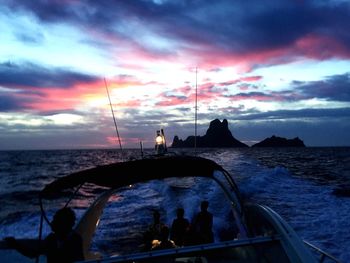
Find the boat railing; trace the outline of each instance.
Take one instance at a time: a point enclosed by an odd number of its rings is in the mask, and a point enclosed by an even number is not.
[[[327,262],[332,262],[341,263],[341,261],[321,249],[310,243],[304,240],[302,241],[309,247],[318,255],[319,255],[319,261],[320,263]],[[326,260],[328,261],[325,261]]]
[[[206,251],[214,251],[222,249],[240,247],[248,246],[252,246],[265,243],[280,242],[280,235],[273,235],[275,236],[264,237],[260,237],[240,239],[216,243],[207,244],[192,246],[170,249],[158,250],[154,250],[147,252],[142,252],[133,254],[118,256],[108,257],[95,260],[91,260],[83,261],[85,263],[106,263],[129,262],[134,262],[146,260],[157,259],[161,259],[165,257],[171,257],[173,256],[177,258],[184,257],[193,256],[200,257],[200,254]]]

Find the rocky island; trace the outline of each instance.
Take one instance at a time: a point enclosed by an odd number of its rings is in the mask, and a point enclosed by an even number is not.
[[[297,137],[293,139],[288,139],[280,137],[273,135],[273,136],[251,146],[254,147],[305,147],[304,142]]]
[[[208,130],[204,136],[197,136],[196,146],[200,148],[217,148],[222,147],[220,148],[237,147],[248,147],[247,145],[234,138],[231,132],[228,127],[228,122],[225,118],[222,122],[216,118],[215,120],[211,121]],[[190,148],[194,147],[195,136],[190,136],[186,138],[188,139],[183,140],[178,138],[178,136],[174,136],[173,142],[171,147],[176,148]]]

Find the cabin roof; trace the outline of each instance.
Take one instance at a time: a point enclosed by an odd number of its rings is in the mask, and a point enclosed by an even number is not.
[[[162,179],[172,177],[213,177],[213,173],[215,170],[224,171],[222,167],[213,161],[205,158],[192,156],[161,156],[157,157],[114,163],[76,172],[60,178],[47,185],[41,192],[42,197],[48,196],[52,194],[58,193],[66,189],[70,189],[85,183],[91,183],[100,186],[112,188],[117,188],[145,181],[156,179]]]

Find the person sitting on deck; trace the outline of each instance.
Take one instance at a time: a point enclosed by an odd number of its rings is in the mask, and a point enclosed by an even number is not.
[[[196,237],[198,243],[210,243],[214,242],[213,231],[212,233],[213,219],[213,215],[209,212],[207,210],[209,205],[209,201],[202,201],[201,204],[201,210],[197,215],[195,218],[193,227]]]
[[[189,229],[189,220],[185,218],[184,217],[184,209],[182,208],[178,208],[177,211],[177,218],[173,220],[170,236],[171,240],[173,240],[177,246],[183,246],[185,241],[186,236]]]
[[[52,232],[43,241],[39,242],[31,241],[31,244],[26,244],[21,242],[12,237],[4,238],[10,248],[15,249],[25,256],[32,258],[37,257],[42,254],[46,255],[48,263],[63,262],[67,263],[77,261],[84,260],[83,249],[83,244],[81,236],[72,229],[75,223],[76,218],[74,212],[71,208],[65,207],[56,212],[51,223]]]
[[[177,247],[173,241],[169,239],[169,227],[165,225],[161,227],[160,238],[159,240],[153,240],[152,245],[152,250],[168,249]]]
[[[161,236],[161,228],[165,225],[161,222],[160,218],[160,214],[156,209],[153,213],[153,223],[149,226],[148,230],[144,233],[144,244],[142,247],[142,251],[147,251],[151,249],[152,247],[152,241],[155,240],[160,240]]]

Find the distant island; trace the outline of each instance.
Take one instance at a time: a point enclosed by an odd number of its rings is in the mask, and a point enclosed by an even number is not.
[[[234,137],[228,127],[228,122],[225,118],[222,122],[218,119],[214,119],[216,120],[211,121],[209,127],[204,136],[197,136],[196,146],[199,148],[224,148],[245,147],[249,147],[249,146],[241,142]],[[288,139],[280,137],[273,135],[273,136],[251,146],[254,147],[305,147],[304,142],[297,137],[293,139]],[[175,135],[171,147],[174,148],[193,148],[194,146],[195,136],[188,136],[185,140],[179,139],[178,135]]]
[[[225,118],[222,122],[216,118],[215,120],[211,121],[208,130],[204,136],[197,136],[196,146],[200,148],[216,148],[223,147],[221,148],[234,147],[249,147],[247,145],[234,138],[231,132],[228,127],[228,122]],[[190,136],[185,140],[179,139],[178,136],[174,136],[172,147],[175,148],[189,148],[194,147],[195,136]]]
[[[272,137],[264,139],[264,140],[260,142],[253,145],[251,146],[254,147],[305,147],[304,142],[297,137],[293,139],[288,139],[280,137],[273,135]]]

